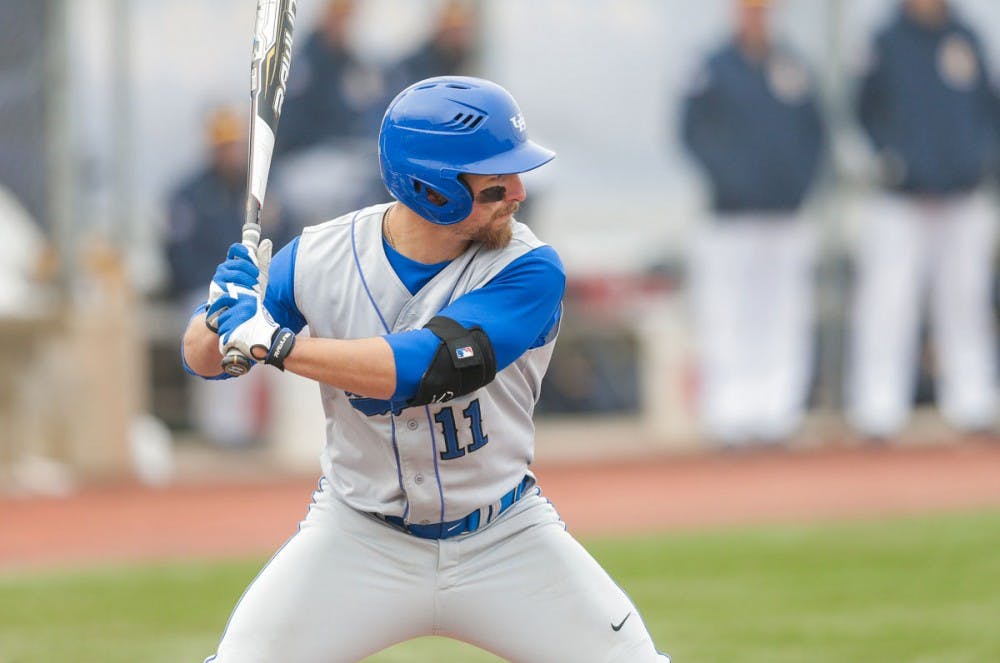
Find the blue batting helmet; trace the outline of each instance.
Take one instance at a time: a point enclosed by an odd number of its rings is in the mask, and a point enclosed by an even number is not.
[[[428,220],[443,225],[456,223],[469,216],[473,203],[472,194],[458,176],[462,173],[488,175],[521,173],[537,168],[554,158],[555,153],[528,140],[523,115],[512,96],[502,87],[485,79],[449,76],[430,78],[414,84],[404,90],[390,103],[382,121],[379,139],[379,155],[382,180],[395,198]],[[428,188],[437,194],[428,197]]]

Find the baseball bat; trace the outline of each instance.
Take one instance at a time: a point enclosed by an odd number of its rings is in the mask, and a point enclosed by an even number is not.
[[[247,187],[244,223],[242,227],[242,243],[255,253],[261,238],[260,215],[265,196],[277,128],[284,100],[290,67],[297,0],[258,0],[251,57],[251,107],[248,150]],[[250,370],[253,360],[234,348],[228,351],[222,361],[222,368],[230,375],[239,376]]]

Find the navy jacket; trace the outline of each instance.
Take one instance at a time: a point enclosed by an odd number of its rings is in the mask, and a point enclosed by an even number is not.
[[[748,58],[734,41],[709,57],[692,93],[685,99],[682,115],[683,141],[704,169],[710,181],[714,209],[724,212],[764,211],[792,211],[799,207],[817,176],[824,142],[823,129],[812,78],[806,67],[785,51],[775,48],[766,60],[757,63]]]
[[[360,62],[350,51],[339,45],[331,45],[317,33],[313,33],[306,41],[300,53],[296,55],[291,68],[287,94],[277,132],[275,152],[280,155],[326,142],[365,137],[374,138],[378,131],[382,112],[388,102],[384,76],[380,69]]]
[[[857,106],[859,120],[876,148],[885,155],[892,155],[887,161],[886,187],[912,193],[939,195],[967,190],[979,184],[990,170],[996,153],[997,98],[990,85],[980,44],[973,32],[953,16],[940,28],[920,26],[901,9],[895,19],[876,37],[870,68],[861,80]]]

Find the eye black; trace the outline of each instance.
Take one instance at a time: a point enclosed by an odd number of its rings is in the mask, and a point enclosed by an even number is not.
[[[497,186],[489,187],[480,191],[476,196],[476,201],[482,203],[487,203],[498,202],[504,200],[506,196],[506,187],[498,185]]]

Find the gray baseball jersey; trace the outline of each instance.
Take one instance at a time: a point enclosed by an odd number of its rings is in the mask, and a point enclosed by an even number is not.
[[[320,385],[326,420],[327,443],[321,459],[324,473],[337,495],[358,510],[402,517],[408,522],[427,524],[455,520],[483,507],[486,511],[525,477],[533,457],[534,435],[532,413],[554,345],[555,332],[545,345],[529,350],[499,373],[491,383],[469,395],[440,404],[406,409],[399,412],[367,413],[352,405],[352,395],[328,385]],[[381,219],[389,205],[377,205],[304,230],[299,243],[294,278],[296,303],[314,336],[350,339],[418,329],[458,297],[487,283],[512,261],[542,244],[524,224],[515,223],[513,239],[505,249],[485,250],[475,243],[413,296],[396,276],[382,246]]]

